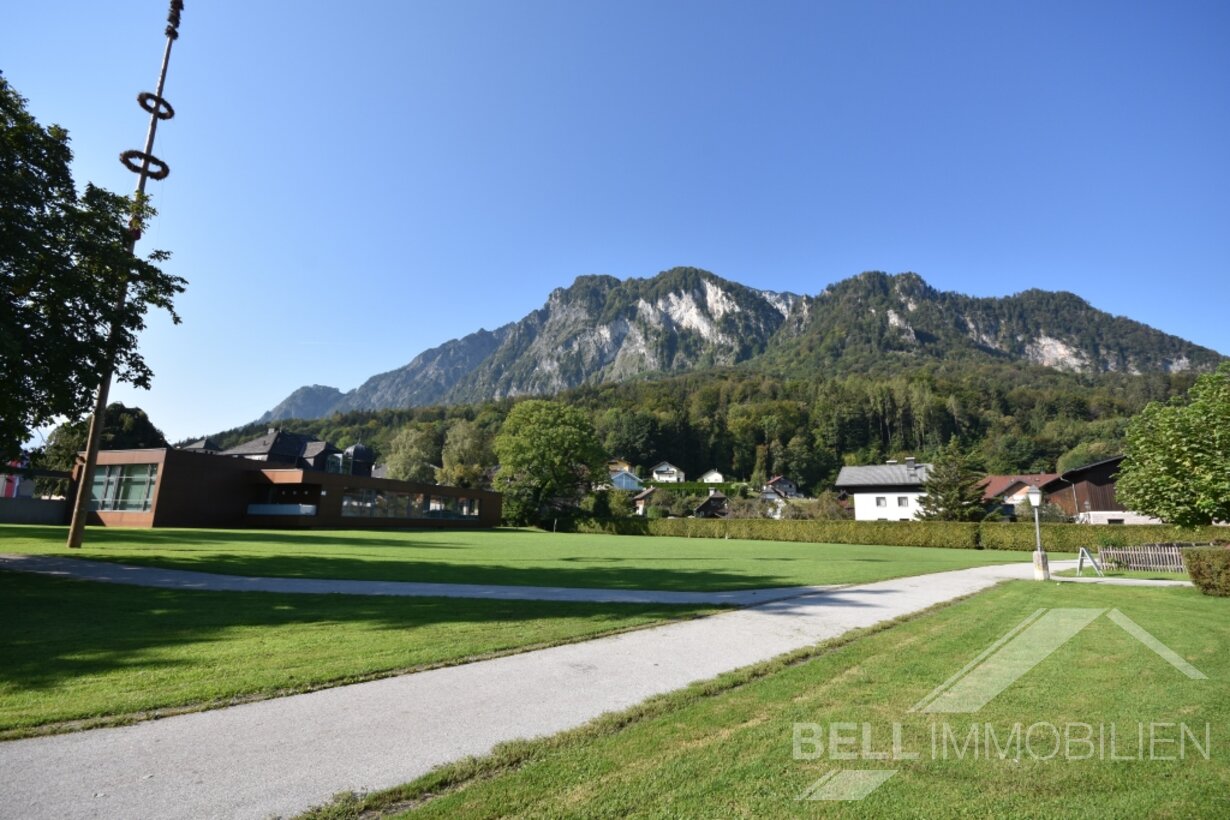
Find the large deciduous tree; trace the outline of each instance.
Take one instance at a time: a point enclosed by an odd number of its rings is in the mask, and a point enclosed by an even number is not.
[[[1128,425],[1124,458],[1115,484],[1117,497],[1126,507],[1183,527],[1207,525],[1214,521],[1230,521],[1230,363],[1225,363],[1216,372],[1199,377],[1185,398],[1172,399],[1169,403],[1152,402]]]
[[[165,252],[155,252],[143,260],[127,250],[130,235],[153,213],[148,206],[90,185],[79,195],[70,174],[71,153],[67,131],[57,126],[43,127],[26,111],[26,101],[0,76],[0,385],[0,455],[16,454],[35,428],[52,423],[58,416],[76,420],[89,411],[93,394],[110,364],[117,379],[147,388],[153,375],[136,348],[149,308],[164,308],[178,324],[171,300],[183,290],[184,280],[164,273],[154,264],[168,258]],[[127,300],[119,299],[127,286]]]
[[[516,525],[544,521],[552,512],[576,508],[595,476],[605,477],[604,463],[606,458],[592,424],[585,413],[574,407],[543,400],[527,400],[516,405],[508,415],[494,445],[500,468],[496,478],[496,488],[504,494],[503,508],[505,518]]]
[[[979,484],[982,476],[974,470],[956,438],[954,436],[934,460],[924,485],[926,495],[920,499],[921,517],[926,520],[961,521],[978,521],[986,515],[982,499],[982,490]]]

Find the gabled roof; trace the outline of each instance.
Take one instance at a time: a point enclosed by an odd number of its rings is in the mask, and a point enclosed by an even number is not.
[[[666,461],[664,461],[651,468],[651,472],[658,472],[659,470],[664,468],[677,471],[680,469],[672,464]]]
[[[649,487],[632,497],[633,501],[643,500],[649,498],[657,489],[653,487]]]
[[[271,428],[266,434],[242,443],[219,453],[225,456],[251,457],[264,456],[267,460],[295,462],[303,456],[309,444],[328,445],[312,436],[304,434],[291,433]]]
[[[848,466],[842,467],[835,483],[836,488],[908,486],[922,487],[931,468],[930,464],[918,463],[913,465],[905,464],[892,464],[861,466]]]
[[[217,452],[222,449],[218,443],[209,437],[191,442],[178,449],[185,450],[202,450],[206,451]]]
[[[1065,486],[1082,480],[1084,474],[1103,468],[1116,466],[1125,459],[1123,455],[1119,455],[1064,472],[1048,483],[1043,489],[1057,485]]]
[[[610,474],[610,480],[613,481],[620,476],[627,476],[635,481],[639,485],[643,484],[643,480],[630,471],[628,470],[620,470]]]
[[[305,443],[303,448],[302,457],[309,459],[314,458],[323,453],[328,454],[334,454],[343,452],[326,441],[318,440],[310,440]]]
[[[1057,478],[1059,474],[1043,473],[1043,474],[987,475],[979,484],[983,489],[983,500],[990,501],[1005,496],[1019,485],[1041,487]]]

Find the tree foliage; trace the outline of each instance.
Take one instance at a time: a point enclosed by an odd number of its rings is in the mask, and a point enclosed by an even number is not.
[[[438,483],[453,486],[476,488],[486,488],[489,484],[487,468],[495,463],[491,436],[476,422],[463,419],[454,422],[446,432],[441,454],[441,467],[436,476]]]
[[[604,452],[589,417],[577,408],[560,403],[541,400],[528,400],[516,404],[508,415],[494,445],[500,467],[496,477],[496,489],[504,493],[504,515],[510,522],[524,524],[545,520],[554,511],[575,509],[595,477],[606,478]]]
[[[981,520],[985,514],[979,482],[982,476],[971,467],[969,460],[955,437],[940,452],[933,463],[924,486],[926,494],[920,499],[921,519],[930,520],[967,522]]]
[[[138,407],[129,407],[117,402],[106,407],[100,439],[100,450],[159,448],[169,446],[163,434],[153,423],[144,410]],[[88,420],[63,423],[50,434],[45,447],[35,460],[37,466],[44,469],[68,472],[72,470],[80,452],[85,450],[88,431]],[[39,479],[37,486],[40,493],[61,494],[67,490],[67,481],[56,479]]]
[[[439,434],[432,425],[407,425],[399,431],[390,444],[384,461],[388,477],[400,480],[432,483],[439,468],[442,446]]]
[[[1218,521],[1230,521],[1230,363],[1226,363],[1215,372],[1199,377],[1185,398],[1176,398],[1167,403],[1151,403],[1128,425],[1126,455],[1118,475],[1116,490],[1118,499],[1130,508],[1182,527],[1196,527]]]
[[[0,76],[0,385],[0,455],[14,455],[35,429],[63,416],[75,420],[89,411],[93,394],[112,362],[116,378],[147,388],[153,375],[137,349],[137,335],[144,327],[147,310],[161,307],[178,323],[172,299],[183,290],[184,280],[164,273],[155,265],[169,256],[159,250],[142,260],[126,250],[133,224],[139,228],[154,213],[148,206],[90,185],[79,196],[70,173],[71,153],[67,131],[57,126],[43,127],[26,111],[26,101]]]

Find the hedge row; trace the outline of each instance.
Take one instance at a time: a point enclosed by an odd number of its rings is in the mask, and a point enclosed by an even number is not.
[[[707,538],[727,538],[825,543],[864,544],[1032,551],[1036,545],[1033,525],[1018,523],[968,523],[920,521],[892,522],[743,519],[650,519],[633,517],[600,521],[575,522],[577,531],[618,534]],[[1230,536],[1226,528],[1210,527],[1185,532],[1168,526],[1044,524],[1042,528],[1043,545],[1049,551],[1074,552],[1083,547],[1093,550],[1101,546],[1125,546],[1180,541],[1213,541]]]
[[[1186,549],[1183,554],[1184,561],[1193,582],[1204,594],[1215,596],[1230,596],[1230,548],[1221,547]]]

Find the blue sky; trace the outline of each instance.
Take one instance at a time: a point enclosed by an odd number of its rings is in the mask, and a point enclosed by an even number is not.
[[[215,431],[251,420],[302,384],[321,383],[348,389],[442,341],[520,318],[580,274],[645,277],[677,265],[694,265],[754,287],[809,293],[864,270],[916,271],[935,287],[990,297],[1034,287],[1074,291],[1095,305],[1230,354],[1230,150],[1230,3],[1211,2],[648,2],[565,0],[336,3],[188,0],[165,91],[178,115],[160,128],[155,153],[171,164],[171,177],[150,187],[160,213],[140,247],[174,252],[167,269],[190,280],[178,328],[155,316],[142,344],[157,377],[150,393],[117,387],[113,398],[144,407],[172,439]],[[76,178],[127,193],[135,182],[115,157],[143,141],[146,119],[133,98],[153,87],[164,41],[165,0],[13,3],[0,30],[0,67],[40,121],[67,126],[74,140]]]

